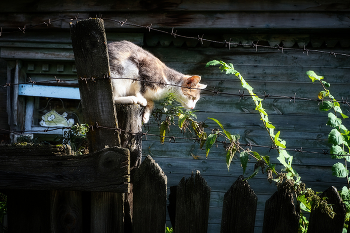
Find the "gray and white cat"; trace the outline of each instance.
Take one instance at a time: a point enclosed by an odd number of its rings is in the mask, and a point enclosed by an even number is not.
[[[154,105],[154,100],[159,100],[166,97],[170,93],[174,93],[177,100],[187,109],[193,109],[200,96],[200,90],[208,86],[200,83],[201,77],[196,75],[185,75],[167,67],[166,65],[153,55],[140,47],[128,41],[108,43],[108,49],[113,91],[114,102],[124,104],[139,104],[145,107],[143,118],[143,122],[147,124]]]

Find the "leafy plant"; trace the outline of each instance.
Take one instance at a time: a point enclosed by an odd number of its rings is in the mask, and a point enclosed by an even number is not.
[[[347,163],[350,162],[350,132],[344,125],[342,121],[348,118],[348,116],[344,114],[340,106],[340,104],[329,91],[330,84],[328,82],[324,81],[324,77],[318,75],[313,71],[305,72],[313,82],[317,81],[322,85],[323,90],[318,93],[318,98],[320,102],[319,107],[320,111],[329,111],[327,125],[333,128],[328,135],[328,141],[330,144],[330,153],[333,159],[338,159],[343,161],[342,163],[340,162],[335,163],[332,167],[332,174],[337,177],[341,178],[345,178],[347,182],[347,186],[344,186],[341,191],[339,191],[347,210],[346,221],[348,221],[350,216],[350,207],[349,174]],[[342,118],[337,117],[340,115]]]
[[[173,233],[173,228],[166,227],[166,231],[164,232],[169,233]]]
[[[72,148],[72,149],[76,155],[79,155],[88,153],[88,145],[86,135],[89,129],[89,125],[87,124],[75,124],[70,128],[68,136],[68,140],[67,140]]]

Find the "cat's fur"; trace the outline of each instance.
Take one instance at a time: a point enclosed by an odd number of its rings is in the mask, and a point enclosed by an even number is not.
[[[138,104],[146,106],[142,122],[147,123],[152,110],[154,106],[154,100],[158,100],[166,97],[170,93],[174,93],[177,100],[187,109],[193,109],[200,96],[200,89],[206,88],[206,85],[198,83],[202,77],[195,75],[193,76],[180,73],[168,67],[153,55],[140,47],[128,41],[108,43],[108,49],[113,91],[114,102],[124,104]]]

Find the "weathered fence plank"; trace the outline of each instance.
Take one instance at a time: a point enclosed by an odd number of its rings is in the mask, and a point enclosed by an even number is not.
[[[94,213],[91,213],[91,232],[117,232],[124,233],[123,212],[118,209],[122,208],[124,203],[124,198],[123,200],[124,195],[116,195],[115,193],[103,192],[91,192],[91,211],[94,211]],[[123,216],[118,216],[121,214]]]
[[[83,232],[83,219],[82,215],[83,211],[82,196],[81,192],[65,191],[52,191],[51,194],[51,212],[50,216],[51,226],[51,232],[59,233],[76,232],[76,233]]]
[[[299,217],[299,211],[296,207],[294,203],[294,199],[293,194],[288,191],[288,187],[287,189],[282,187],[277,191],[266,201],[265,206],[264,218],[263,227],[263,233],[278,233],[282,232],[287,233],[298,233]]]
[[[0,185],[0,189],[12,189],[43,190],[53,190],[57,189],[62,190],[91,191],[98,191],[121,192],[127,190],[128,184],[128,173],[129,169],[128,164],[129,150],[121,148],[107,148],[96,153],[86,156],[0,156],[0,174],[1,180]]]
[[[163,233],[165,232],[166,214],[166,206],[167,178],[157,163],[149,156],[147,156],[135,173],[133,189],[133,206],[135,207],[133,210],[133,232],[142,232]]]
[[[235,232],[240,233],[254,233],[255,220],[257,204],[257,197],[254,192],[250,187],[248,183],[243,176],[240,176],[225,194],[224,197],[221,226],[221,233]]]
[[[182,178],[177,187],[176,202],[175,231],[179,233],[188,233],[199,232],[206,233],[208,228],[209,205],[210,197],[210,192],[211,190],[204,179],[200,174],[198,170],[195,175],[193,173],[189,179]]]
[[[309,222],[308,233],[320,232],[335,233],[341,233],[343,229],[346,212],[345,206],[342,202],[341,198],[338,193],[336,187],[332,186],[325,191],[324,191],[320,197],[327,197],[327,203],[332,205],[333,211],[336,213],[333,219],[325,213],[318,208],[312,211],[310,215]]]

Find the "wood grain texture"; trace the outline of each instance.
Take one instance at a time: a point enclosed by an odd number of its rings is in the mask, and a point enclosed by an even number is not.
[[[325,232],[335,233],[339,233],[343,232],[343,226],[345,218],[346,213],[346,209],[338,192],[336,188],[333,185],[323,192],[320,197],[327,197],[327,203],[332,205],[333,211],[336,213],[333,219],[328,216],[328,214],[324,213],[318,208],[312,211],[310,215],[309,222],[308,233]]]
[[[90,231],[98,233],[99,232],[124,232],[124,227],[123,216],[124,218],[123,210],[124,210],[123,206],[124,202],[123,198],[123,194],[117,193],[119,194],[107,192],[91,192],[91,226]]]
[[[208,229],[209,204],[211,188],[207,184],[204,178],[200,174],[198,170],[195,175],[192,173],[191,177],[187,179],[184,177],[181,179],[177,187],[176,200],[176,209],[175,226],[176,232],[186,233],[195,232],[201,232],[206,233]]]
[[[294,233],[298,232],[299,222],[299,210],[298,206],[295,206],[294,201],[294,197],[292,193],[288,192],[288,189],[281,188],[276,192],[266,201],[264,215],[263,233],[274,233],[281,232]]]
[[[64,190],[95,191],[127,192],[129,179],[129,169],[128,165],[129,151],[125,149],[117,148],[108,148],[94,154],[86,156],[20,156],[0,156],[0,168],[1,180],[0,187],[3,189],[10,189],[49,190],[57,189]]]
[[[257,204],[257,197],[254,192],[250,187],[248,183],[243,176],[240,176],[225,194],[223,204],[222,216],[221,225],[221,233],[237,232],[248,233],[254,233],[255,220]]]
[[[133,232],[145,232],[164,233],[165,231],[166,212],[167,188],[167,178],[157,163],[149,156],[147,156],[135,173],[133,188]]]
[[[89,141],[89,149],[93,152],[109,147],[120,146],[120,141],[119,134],[116,134],[114,130],[95,127],[100,124],[105,127],[114,128],[118,126],[115,110],[113,103],[111,82],[109,78],[110,76],[109,64],[106,38],[103,20],[99,19],[90,19],[77,22],[76,24],[72,24],[71,35],[77,73],[79,80],[79,87],[81,99],[83,116],[86,123],[91,126],[96,126],[86,134]],[[87,81],[82,79],[87,77]]]
[[[68,232],[75,233],[79,233],[83,232],[83,211],[82,196],[81,192],[63,191],[52,191],[51,194],[50,218],[51,226],[51,232],[63,233]]]

